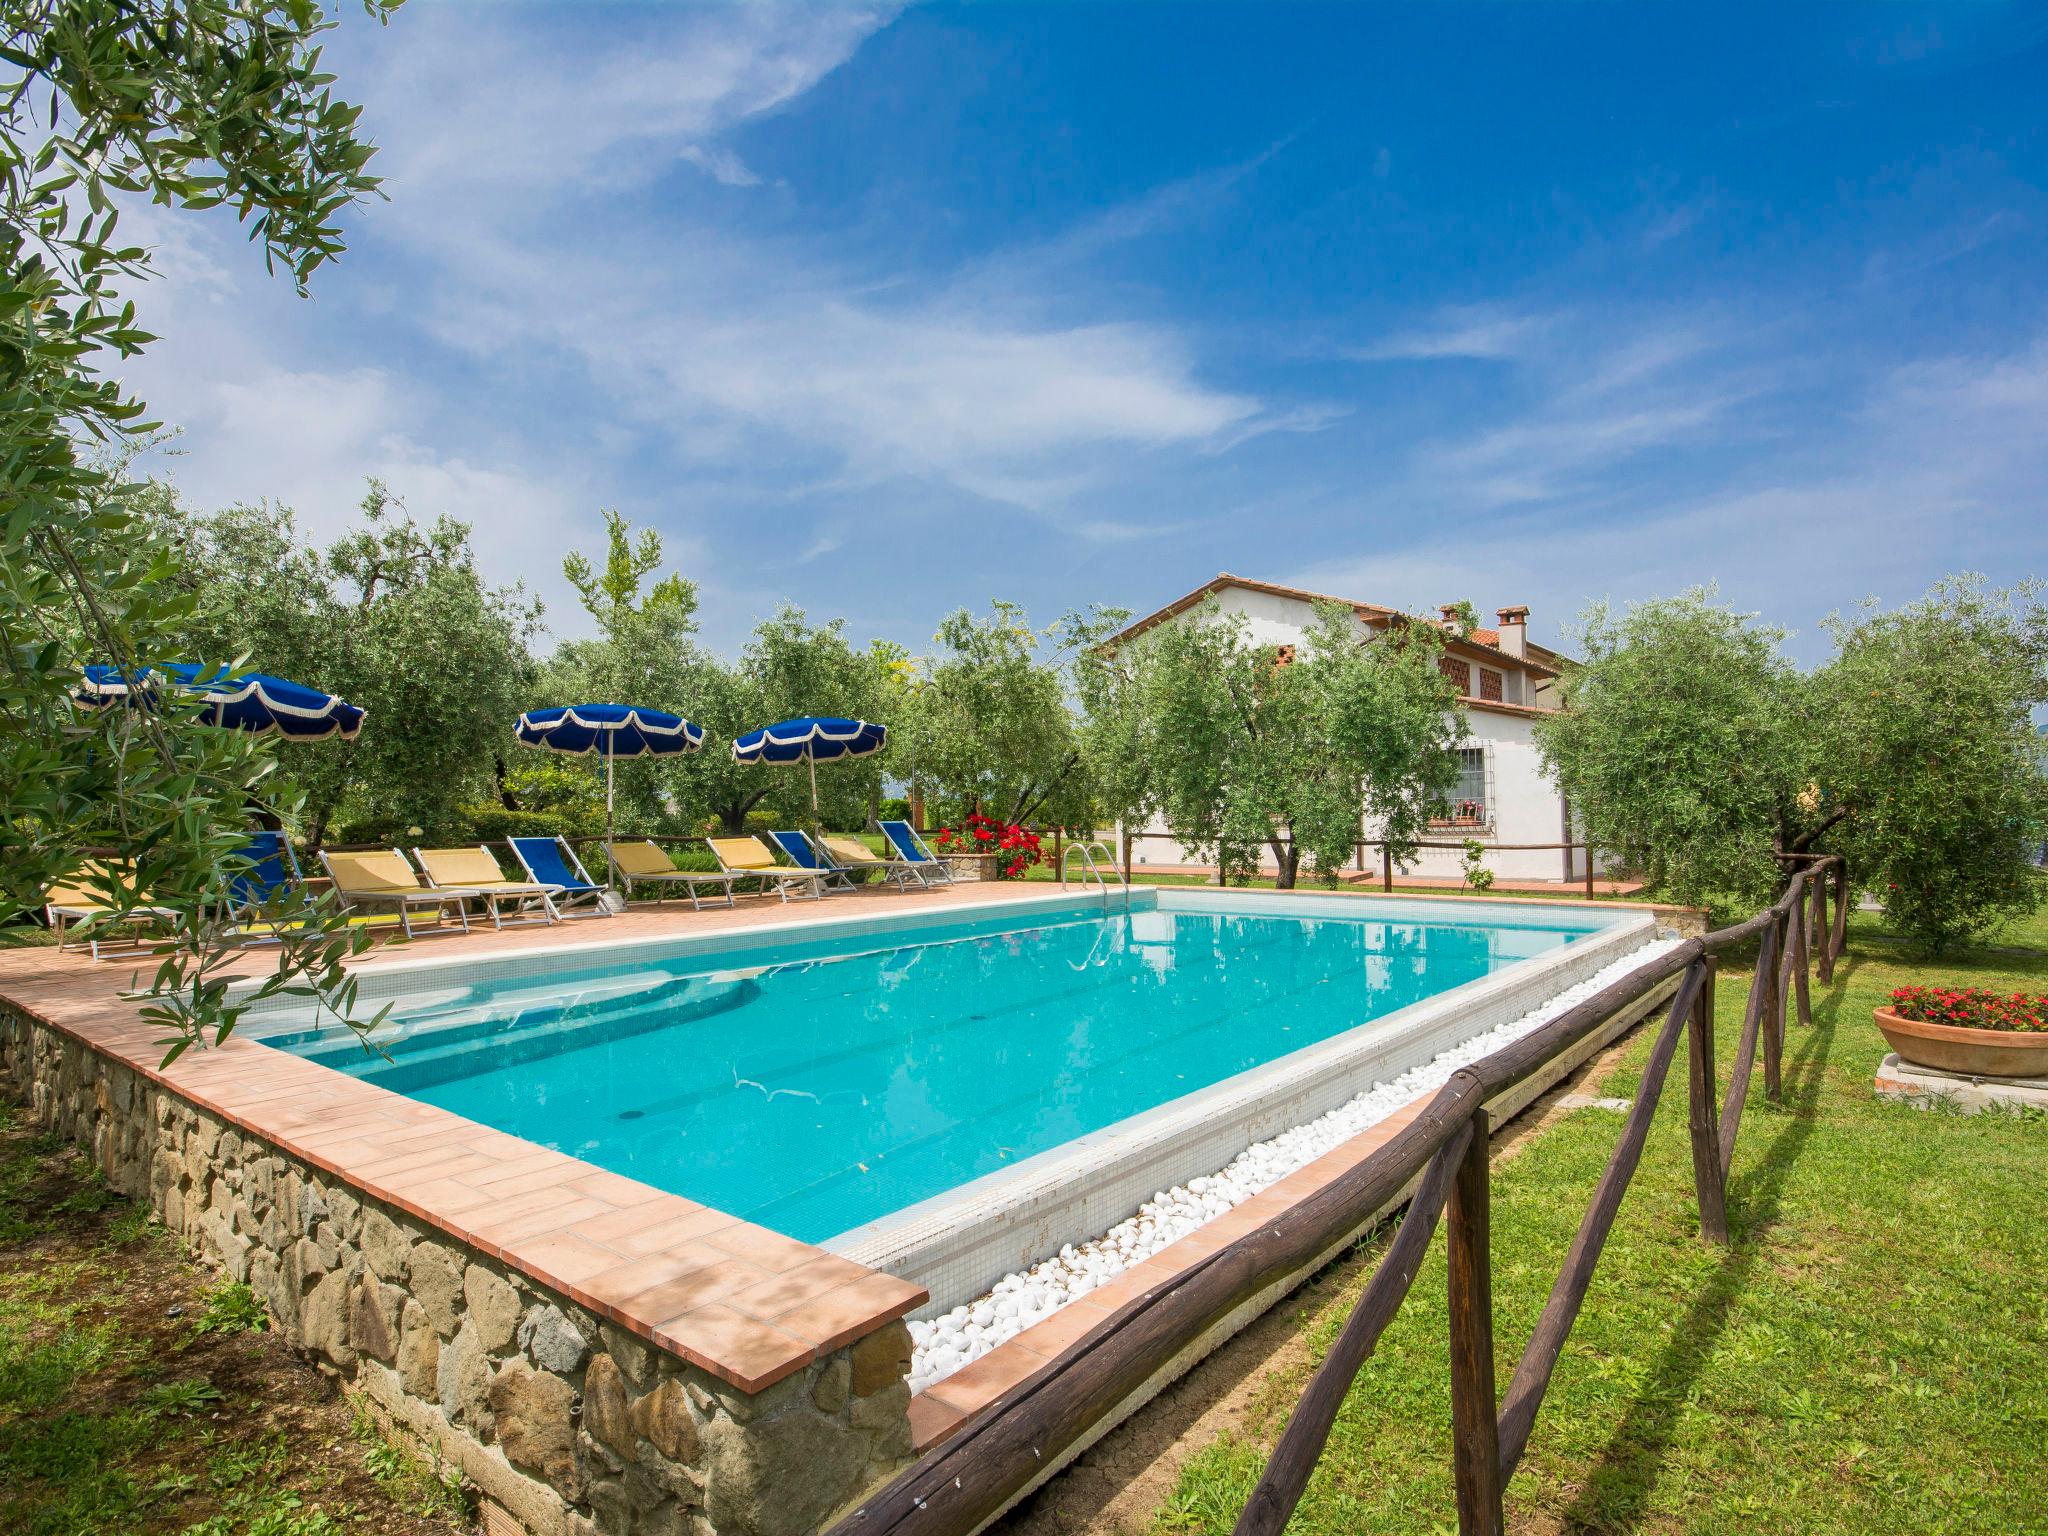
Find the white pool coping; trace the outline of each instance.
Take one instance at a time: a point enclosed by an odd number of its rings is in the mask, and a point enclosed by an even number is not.
[[[821,1247],[926,1287],[932,1295],[918,1316],[935,1316],[980,1296],[1004,1276],[1099,1235],[1157,1193],[1221,1168],[1246,1147],[1333,1110],[1376,1081],[1395,1077],[1471,1037],[1511,1022],[1656,938],[1652,914],[1620,913],[1566,947],[1525,960],[1066,1143],[824,1241]],[[1447,924],[1457,920],[1551,926],[1525,905],[1376,902],[1364,912],[1353,898],[1159,888],[1152,910],[1196,913],[1226,900],[1233,911],[1303,918],[1321,916]]]

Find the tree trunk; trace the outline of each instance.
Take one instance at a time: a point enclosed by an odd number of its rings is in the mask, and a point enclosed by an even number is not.
[[[725,834],[736,837],[746,835],[746,816],[766,795],[768,791],[762,788],[741,800],[730,802],[717,809],[718,818]]]
[[[1810,850],[1819,837],[1843,820],[1849,815],[1849,808],[1843,807],[1836,810],[1818,826],[1797,836],[1790,844],[1788,851],[1795,852],[1804,852]]]
[[[1276,875],[1275,884],[1277,889],[1295,889],[1300,854],[1290,835],[1285,838],[1275,837],[1269,840],[1276,857]]]
[[[1047,799],[1063,785],[1079,761],[1079,752],[1070,752],[1066,760],[1043,787],[1029,786],[1019,794],[1016,808],[1010,820],[1021,824],[1038,811]]]
[[[508,786],[505,760],[501,754],[493,754],[494,780],[497,796],[502,807],[510,812],[522,809],[517,799]]]

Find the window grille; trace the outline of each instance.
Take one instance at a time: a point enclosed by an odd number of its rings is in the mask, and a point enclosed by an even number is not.
[[[1482,747],[1468,747],[1459,750],[1459,779],[1437,821],[1453,826],[1481,827],[1489,824],[1489,776],[1486,750]]]

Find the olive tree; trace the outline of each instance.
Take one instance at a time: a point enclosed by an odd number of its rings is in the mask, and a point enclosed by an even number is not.
[[[198,515],[181,508],[167,486],[153,488],[150,513],[178,536],[185,558],[174,581],[188,593],[188,613],[174,626],[188,656],[221,663],[243,656],[256,669],[314,684],[368,710],[370,724],[356,742],[281,743],[276,749],[281,777],[301,791],[304,831],[317,843],[344,820],[356,834],[382,837],[417,825],[434,837],[461,827],[464,806],[486,794],[533,670],[526,648],[540,611],[520,586],[492,587],[477,570],[469,526],[444,516],[421,524],[378,481],[371,480],[360,520],[323,551],[303,534],[292,509],[265,503]]]
[[[1653,889],[1677,902],[1768,902],[1780,876],[1774,852],[1801,831],[1800,794],[1809,779],[1809,749],[1798,727],[1800,677],[1781,651],[1783,632],[1720,602],[1711,588],[1694,588],[1676,597],[1634,604],[1618,613],[1603,602],[1587,609],[1575,633],[1583,658],[1566,666],[1560,681],[1563,709],[1536,721],[1535,734],[1546,767],[1567,798],[1586,841],[1641,871]]]
[[[1320,604],[1313,627],[1293,653],[1254,641],[1242,616],[1223,613],[1213,603],[1129,641],[1131,685],[1114,696],[1124,708],[1135,702],[1141,723],[1131,742],[1150,773],[1144,796],[1178,840],[1213,857],[1226,880],[1249,878],[1270,850],[1281,888],[1294,886],[1305,860],[1309,871],[1331,878],[1351,854],[1368,820],[1379,822],[1397,860],[1407,856],[1457,780],[1455,749],[1466,733],[1453,687],[1437,667],[1441,638],[1427,625],[1396,625],[1370,640],[1362,636],[1350,609]]]
[[[1042,632],[1034,629],[1022,607],[997,599],[985,616],[962,608],[945,617],[934,636],[934,650],[915,661],[911,705],[904,711],[910,730],[898,768],[963,812],[975,809],[1006,822],[1072,821],[1088,813],[1090,787],[1069,701],[1068,655],[1086,648],[1107,626],[1100,620],[1071,615]]]
[[[706,725],[702,685],[703,657],[696,645],[697,586],[676,572],[659,577],[664,549],[658,531],[644,528],[635,536],[629,522],[614,510],[604,510],[608,544],[601,564],[574,550],[564,558],[563,572],[599,630],[595,637],[565,642],[538,668],[525,700],[530,708],[604,701],[660,709]],[[651,830],[666,823],[674,789],[669,759],[623,759],[615,764],[618,827],[628,830]],[[538,806],[541,796],[514,792],[510,797]],[[559,804],[561,784],[553,781],[545,798]]]
[[[750,730],[787,719],[810,716],[879,717],[880,678],[871,657],[848,642],[843,618],[813,624],[802,609],[786,605],[758,625],[739,656],[730,664],[707,659],[704,672],[711,701],[707,721],[724,738],[686,767],[695,791],[727,832],[744,831],[747,815],[758,808],[771,811],[786,825],[808,824],[812,819],[809,775],[802,766],[737,763],[726,742]],[[864,824],[881,788],[884,755],[824,763],[816,771],[820,819],[827,827],[854,828]]]
[[[49,883],[77,869],[86,847],[109,846],[134,879],[103,882],[102,896],[119,909],[146,899],[184,913],[149,987],[146,1014],[164,1027],[169,1055],[230,1031],[252,997],[230,1004],[218,973],[225,933],[207,905],[242,861],[244,802],[269,785],[274,761],[263,742],[196,726],[191,706],[166,698],[155,708],[79,712],[71,702],[84,665],[98,659],[132,667],[173,658],[186,598],[172,580],[180,557],[130,505],[136,488],[108,466],[149,430],[145,409],[109,372],[151,340],[124,289],[148,276],[148,253],[119,237],[121,208],[141,198],[174,210],[230,209],[271,264],[303,288],[342,249],[338,216],[376,189],[355,108],[333,96],[315,44],[333,22],[310,0],[0,0],[0,442],[7,464],[0,500],[0,772],[0,926],[35,908]],[[349,945],[336,925],[316,923],[288,935],[265,989],[311,988],[345,1013],[353,1002],[339,964]],[[391,6],[370,0],[365,9],[381,18]]]
[[[1154,806],[1154,781],[1146,738],[1142,669],[1144,646],[1116,646],[1111,639],[1129,617],[1126,610],[1098,608],[1086,615],[1071,611],[1060,623],[1073,651],[1070,672],[1076,706],[1075,731],[1097,815],[1103,823],[1131,825],[1143,820]]]
[[[1813,678],[1806,718],[1822,745],[1814,778],[1827,848],[1844,853],[1856,880],[1882,900],[1888,921],[1921,950],[1935,953],[2040,907],[2048,885],[2033,863],[2048,832],[2048,775],[2033,712],[2048,700],[2048,619],[2038,583],[1997,591],[1975,576],[1942,582],[1922,600],[1889,613],[1872,608],[1826,621],[1836,654]]]
[[[624,825],[694,825],[707,818],[735,836],[745,830],[749,813],[763,808],[792,823],[810,820],[809,778],[800,768],[735,762],[729,749],[734,738],[757,727],[804,715],[874,716],[882,697],[878,662],[846,640],[843,619],[814,625],[801,610],[787,606],[759,624],[739,656],[729,659],[711,653],[696,637],[697,587],[676,573],[660,576],[664,547],[656,530],[635,531],[617,512],[607,512],[608,548],[602,564],[572,552],[563,569],[599,628],[597,637],[563,644],[542,669],[537,687],[551,704],[595,700],[650,706],[681,715],[707,730],[705,749],[689,756],[623,760],[616,766]],[[828,825],[858,825],[879,790],[881,767],[873,758],[832,764],[818,775],[821,811]]]

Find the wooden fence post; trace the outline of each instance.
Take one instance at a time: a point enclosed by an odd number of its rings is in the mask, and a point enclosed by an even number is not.
[[[1808,938],[1809,925],[1806,894],[1803,888],[1794,903],[1790,917],[1795,929],[1794,981],[1796,994],[1798,1022],[1804,1028],[1812,1025],[1810,978],[1811,955]]]
[[[1472,1134],[1454,1176],[1448,1206],[1447,1250],[1454,1471],[1460,1536],[1503,1536],[1504,1529],[1490,1275],[1489,1124],[1484,1110],[1473,1115]]]
[[[1837,959],[1846,951],[1846,928],[1851,885],[1845,860],[1837,860],[1835,865],[1836,885],[1836,901],[1834,927],[1830,942]]]
[[[1829,985],[1833,980],[1834,959],[1831,940],[1832,930],[1828,912],[1828,868],[1822,865],[1816,872],[1813,894],[1813,927],[1817,978],[1822,985]]]
[[[1782,1059],[1787,1014],[1791,1003],[1791,969],[1795,962],[1793,937],[1788,917],[1776,920],[1777,939],[1770,976],[1758,978],[1770,988],[1770,1010],[1764,1035],[1765,1084],[1767,1097],[1776,1103],[1782,1097]]]
[[[1765,1063],[1765,1095],[1774,1102],[1780,1099],[1782,1087],[1782,995],[1778,983],[1782,970],[1782,929],[1774,923],[1769,931],[1768,966],[1763,963],[1764,958],[1761,952],[1753,984],[1764,989],[1764,1011],[1761,1017],[1761,1034]]]
[[[1689,1120],[1701,1235],[1708,1242],[1724,1244],[1729,1240],[1725,1211],[1726,1175],[1721,1159],[1714,1049],[1716,960],[1704,958],[1705,976],[1689,1022]]]
[[[1393,865],[1390,846],[1382,842],[1382,893],[1391,893],[1393,886]]]

